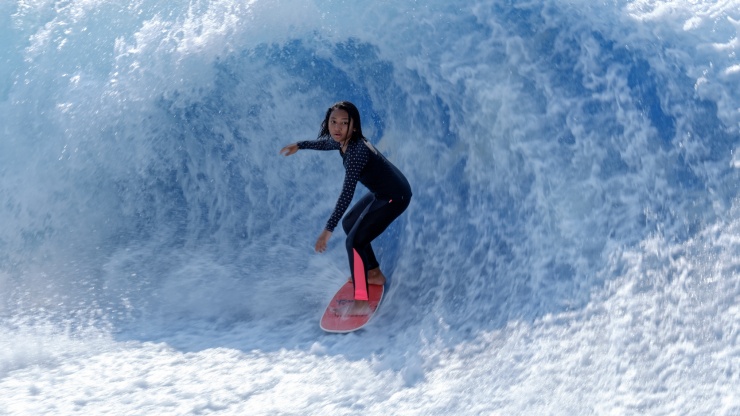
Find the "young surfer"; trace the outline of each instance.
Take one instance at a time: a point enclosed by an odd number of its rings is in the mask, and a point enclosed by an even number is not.
[[[282,148],[280,153],[287,157],[301,149],[324,150],[338,150],[343,160],[345,175],[342,189],[334,210],[317,240],[315,246],[316,252],[324,252],[335,228],[351,202],[358,182],[362,183],[370,192],[358,201],[349,211],[342,221],[342,226],[347,235],[346,246],[355,291],[354,295],[356,306],[361,306],[363,302],[368,300],[368,284],[381,285],[385,284],[385,279],[370,243],[383,232],[408,207],[412,194],[409,183],[401,171],[388,161],[363,135],[359,111],[351,102],[343,101],[335,104],[328,109],[316,140],[293,143]]]

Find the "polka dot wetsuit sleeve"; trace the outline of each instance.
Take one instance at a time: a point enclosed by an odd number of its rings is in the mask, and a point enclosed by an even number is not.
[[[352,200],[362,171],[368,163],[368,152],[366,146],[358,146],[356,142],[349,145],[347,151],[343,156],[344,160],[343,163],[345,167],[345,176],[341,193],[336,204],[333,212],[326,225],[326,229],[333,232],[335,228],[349,206]]]
[[[358,146],[361,142],[357,141],[349,144],[345,154],[342,155],[346,172],[342,189],[334,210],[325,227],[328,231],[333,232],[351,202],[362,171],[369,159],[368,150],[366,146]],[[339,143],[331,139],[326,139],[322,140],[297,142],[299,149],[322,150],[338,150],[342,147]]]
[[[340,144],[332,139],[323,139],[321,140],[307,141],[303,141],[296,143],[299,149],[320,150],[340,150]]]

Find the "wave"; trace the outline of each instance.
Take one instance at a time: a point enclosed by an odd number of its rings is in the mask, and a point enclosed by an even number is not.
[[[367,136],[409,176],[415,195],[411,208],[377,243],[382,265],[397,281],[392,298],[412,306],[406,313],[470,331],[584,307],[606,283],[622,277],[629,261],[623,256],[653,238],[680,245],[717,223],[733,220],[740,99],[734,86],[737,79],[737,17],[731,4],[658,5],[639,2],[592,3],[575,1],[398,2],[345,6],[316,1],[265,2],[195,1],[180,6],[154,1],[19,2],[2,5],[6,83],[0,88],[3,118],[0,248],[1,316],[80,315],[118,325],[140,319],[241,321],[266,317],[270,303],[303,304],[297,311],[281,311],[279,320],[322,306],[326,293],[345,273],[340,235],[326,257],[315,257],[310,248],[338,195],[342,172],[337,156],[307,153],[285,160],[277,154],[283,144],[315,137],[323,110],[338,99],[352,100],[361,110]],[[398,317],[399,325],[413,325],[419,318]],[[308,291],[296,282],[317,282]]]

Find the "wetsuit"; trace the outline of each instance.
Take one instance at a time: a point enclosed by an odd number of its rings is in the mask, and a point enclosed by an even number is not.
[[[333,232],[352,200],[358,181],[367,187],[370,193],[364,196],[347,214],[341,224],[347,235],[346,245],[355,291],[355,300],[368,300],[367,271],[380,267],[371,246],[371,241],[377,237],[408,207],[412,194],[410,186],[405,176],[365,139],[354,140],[349,143],[345,152],[341,153],[341,144],[330,138],[313,141],[297,142],[299,149],[328,150],[339,150],[346,172],[342,190],[334,210],[325,227],[328,231]]]

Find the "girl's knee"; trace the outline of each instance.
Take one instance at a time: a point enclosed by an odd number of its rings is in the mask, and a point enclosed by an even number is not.
[[[342,221],[342,227],[345,233],[348,234],[349,234],[353,224],[350,224],[350,220],[349,222],[348,217],[345,216],[345,217]]]
[[[355,246],[353,243],[353,239],[351,237],[349,235],[345,241],[345,245],[347,252],[351,254]]]

